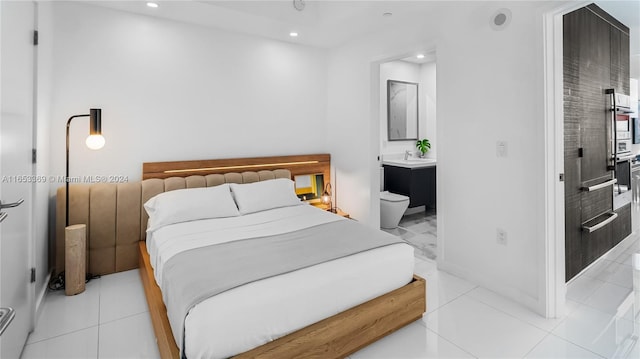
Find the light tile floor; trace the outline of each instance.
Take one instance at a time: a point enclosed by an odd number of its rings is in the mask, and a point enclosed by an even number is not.
[[[430,259],[435,260],[437,257],[437,217],[435,209],[426,209],[428,210],[403,216],[397,228],[393,229],[382,229],[385,231],[395,235],[405,240],[415,248],[417,257],[424,259]]]
[[[631,263],[632,254],[640,252],[639,235],[633,235],[618,246],[599,263],[588,270],[568,286],[567,316],[557,319],[545,319],[514,302],[483,288],[437,269],[433,261],[416,258],[415,272],[427,280],[427,313],[423,318],[351,355],[350,359],[383,358],[606,358],[640,358],[640,347],[636,343],[640,330],[640,316],[636,311],[640,310],[640,271],[633,271]],[[35,331],[31,334],[21,358],[157,358],[158,354],[138,270],[104,276],[89,283],[86,292],[72,297],[65,297],[63,292],[49,292]]]

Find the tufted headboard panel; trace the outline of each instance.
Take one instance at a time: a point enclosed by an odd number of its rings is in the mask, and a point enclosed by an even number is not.
[[[99,275],[128,270],[138,267],[138,241],[146,239],[146,230],[148,219],[143,204],[152,197],[160,193],[180,189],[215,186],[225,183],[249,183],[278,178],[291,178],[291,171],[287,169],[275,169],[255,172],[249,171],[240,173],[234,172],[221,174],[195,175],[185,177],[153,178],[138,182],[115,184],[71,185],[70,190],[70,224],[87,224],[87,250],[88,272]],[[64,272],[65,188],[62,187],[57,190],[56,215],[56,273]]]

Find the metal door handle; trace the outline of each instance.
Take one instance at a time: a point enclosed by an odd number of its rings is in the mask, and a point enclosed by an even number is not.
[[[15,314],[15,310],[9,307],[10,308],[0,308],[0,336],[4,332],[14,318]]]
[[[586,187],[582,187],[582,190],[588,192],[597,190],[605,187],[610,186],[616,183],[617,183],[617,179],[615,178],[593,186]]]
[[[583,225],[582,228],[585,232],[591,233],[605,226],[610,223],[618,217],[618,214],[615,212],[611,212],[607,213],[608,217],[606,219],[599,223],[595,225],[591,226],[587,226]]]
[[[8,215],[6,212],[0,212],[0,222],[1,224]]]
[[[630,154],[632,155],[620,156],[615,160],[622,162],[625,161],[632,159],[636,157],[636,155]]]
[[[13,203],[3,204],[0,200],[0,209],[11,208],[12,208],[16,207],[20,205],[24,202],[24,199],[21,199]]]

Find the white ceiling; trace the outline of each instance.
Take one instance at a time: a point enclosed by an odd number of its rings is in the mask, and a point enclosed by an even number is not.
[[[417,64],[422,64],[434,62],[436,61],[436,53],[434,52],[430,52],[428,53],[423,53],[421,54],[425,57],[419,58],[418,59],[417,54],[412,56],[401,59],[401,61],[404,61]]]
[[[293,0],[237,0],[233,1],[207,0],[156,0],[160,7],[154,9],[146,6],[147,1],[131,0],[104,0],[98,1],[86,0],[87,3],[146,15],[198,24],[246,34],[262,36],[279,40],[326,48],[337,47],[357,38],[392,27],[418,21],[428,13],[432,16],[441,7],[451,5],[455,1],[403,1],[393,0],[379,1],[361,0],[355,1],[333,0],[304,0],[305,6],[303,11],[296,10],[293,5]],[[631,54],[640,54],[640,0],[617,1],[599,0],[597,4],[632,29]],[[291,31],[299,32],[298,38],[288,37]],[[471,3],[467,2],[464,6],[483,3],[478,1]],[[382,16],[386,12],[391,12],[393,16]],[[496,6],[504,6],[504,3],[496,3]]]
[[[428,1],[365,1],[305,0],[306,5],[303,11],[296,10],[293,6],[293,0],[224,1],[214,0],[157,0],[159,7],[154,9],[146,6],[146,1],[131,1],[105,0],[97,1],[85,0],[86,3],[137,13],[203,25],[246,34],[262,36],[270,38],[324,48],[333,48],[344,44],[356,38],[391,27],[417,21],[427,13],[433,14],[440,6],[446,6],[446,2]],[[298,38],[288,37],[291,31],[299,32]],[[393,16],[382,16],[386,12],[391,12]]]

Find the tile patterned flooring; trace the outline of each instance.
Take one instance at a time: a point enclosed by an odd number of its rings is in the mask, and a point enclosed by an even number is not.
[[[640,271],[632,269],[632,254],[640,252],[639,235],[634,234],[609,253],[602,261],[585,272],[568,286],[566,316],[555,319],[545,319],[516,303],[488,290],[437,269],[435,262],[416,257],[415,272],[427,279],[427,298],[428,310],[423,318],[351,355],[350,359],[454,358],[640,358],[640,346],[636,342],[640,332]],[[49,292],[35,330],[29,338],[21,358],[157,358],[158,354],[138,270],[104,276],[89,283],[86,292],[73,297],[65,297],[63,292]]]
[[[395,235],[403,239],[413,246],[416,252],[416,256],[425,259],[435,260],[437,255],[437,218],[435,209],[428,209],[428,210],[403,216],[397,228],[388,230],[382,229],[387,232]]]

